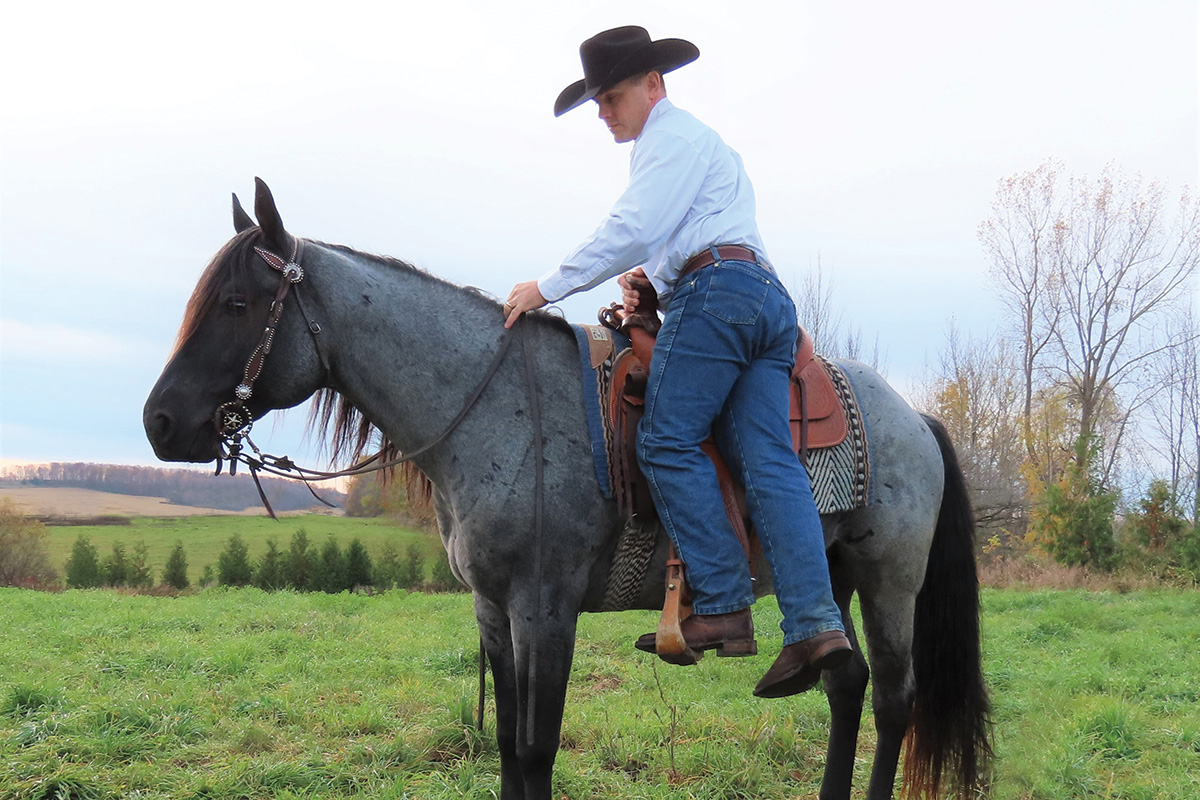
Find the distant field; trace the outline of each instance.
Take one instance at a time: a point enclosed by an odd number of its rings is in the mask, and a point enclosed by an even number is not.
[[[240,512],[172,504],[167,499],[117,494],[85,489],[62,487],[18,487],[0,488],[0,497],[8,497],[27,514],[45,516],[67,516],[71,517],[109,515],[175,517],[218,514],[223,515],[261,513],[261,507],[251,507]]]
[[[0,588],[0,618],[6,622],[0,657],[0,800],[55,798],[413,800],[497,797],[499,785],[492,699],[484,737],[472,731],[477,639],[470,596],[391,593],[373,596],[278,593],[217,589],[177,598],[126,596],[106,591],[46,593]],[[1073,800],[1077,799],[1192,800],[1200,796],[1200,593],[1190,591],[1109,592],[988,590],[984,594],[985,668],[994,703],[997,754],[995,800]],[[780,800],[816,797],[829,715],[819,690],[786,700],[757,700],[749,692],[779,648],[778,608],[770,597],[754,607],[761,655],[746,659],[707,658],[695,668],[670,668],[632,649],[633,637],[653,626],[655,613],[582,615],[555,780],[555,800],[682,800],[714,798]],[[861,798],[871,761],[874,736],[868,700],[855,770],[856,798]]]
[[[138,541],[146,541],[152,574],[158,578],[177,540],[182,541],[187,555],[190,581],[197,582],[206,564],[216,566],[219,555],[232,535],[238,532],[248,545],[250,558],[254,562],[267,548],[267,539],[274,538],[282,551],[286,549],[291,538],[300,528],[305,531],[311,546],[319,550],[331,534],[344,550],[353,538],[360,538],[372,556],[377,556],[390,541],[402,555],[410,543],[416,544],[429,556],[441,549],[440,540],[434,535],[399,526],[387,520],[328,516],[319,514],[288,516],[276,521],[260,514],[256,516],[194,516],[178,518],[135,517],[130,526],[83,526],[49,527],[49,547],[52,566],[62,573],[77,536],[86,536],[103,557],[111,553],[114,541],[124,543],[128,555]]]

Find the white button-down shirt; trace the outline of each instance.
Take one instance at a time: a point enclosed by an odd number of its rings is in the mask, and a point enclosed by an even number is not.
[[[753,249],[761,258],[766,256],[756,224],[754,193],[741,159],[712,129],[663,98],[653,107],[631,153],[629,185],[596,231],[560,264],[537,280],[540,292],[550,303],[591,287],[642,264],[664,306],[687,259],[714,244],[739,244]]]

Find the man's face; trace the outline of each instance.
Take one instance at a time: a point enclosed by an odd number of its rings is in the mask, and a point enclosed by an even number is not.
[[[606,123],[616,142],[622,143],[634,140],[640,134],[655,103],[658,98],[656,76],[651,73],[643,76],[626,80],[606,90],[594,98],[599,108],[599,118]]]

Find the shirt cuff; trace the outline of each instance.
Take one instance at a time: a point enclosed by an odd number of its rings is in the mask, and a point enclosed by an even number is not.
[[[562,274],[560,269],[556,267],[540,277],[537,281],[538,288],[543,297],[549,303],[557,302],[571,293],[573,288]]]

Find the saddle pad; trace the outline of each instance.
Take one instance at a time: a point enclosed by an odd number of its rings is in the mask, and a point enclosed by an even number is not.
[[[819,513],[826,514],[853,510],[867,505],[870,476],[870,462],[864,421],[851,385],[844,371],[835,363],[817,355],[817,361],[823,364],[845,417],[847,433],[839,443],[833,446],[813,447],[811,438],[806,467]]]
[[[585,413],[588,425],[596,477],[604,496],[611,499],[613,495],[609,464],[612,447],[612,432],[607,420],[606,406],[608,402],[612,368],[616,355],[631,346],[628,338],[605,327],[594,325],[572,324],[580,355]]]

